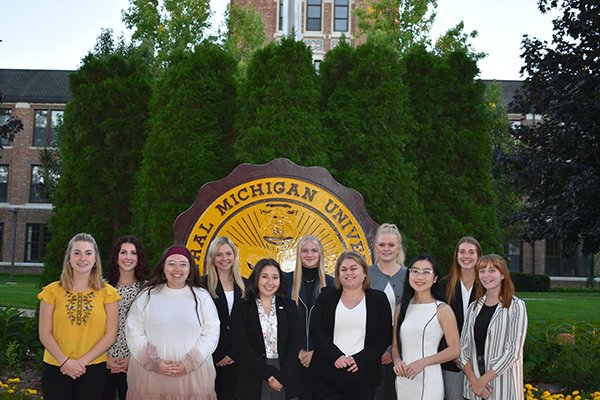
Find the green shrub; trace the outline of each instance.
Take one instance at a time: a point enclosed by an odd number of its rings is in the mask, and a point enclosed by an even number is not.
[[[549,323],[541,321],[530,325],[524,348],[524,373],[526,382],[543,382],[567,388],[588,391],[597,390],[600,386],[600,376],[597,372],[600,368],[600,324],[586,323],[573,324],[567,323]]]
[[[511,272],[511,278],[515,286],[516,291],[521,292],[545,292],[550,290],[550,278],[545,275],[522,273]]]
[[[22,312],[15,308],[5,308],[0,310],[0,372],[19,372],[23,362],[38,358],[42,347],[38,337],[38,323],[37,318],[25,317]]]

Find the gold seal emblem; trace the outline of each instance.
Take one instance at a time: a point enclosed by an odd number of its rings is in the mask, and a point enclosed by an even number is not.
[[[206,251],[212,239],[219,236],[229,236],[239,248],[242,275],[248,276],[254,263],[262,258],[274,258],[280,263],[284,271],[292,271],[295,265],[296,244],[303,236],[314,235],[321,241],[325,252],[327,272],[332,273],[336,259],[341,252],[348,250],[360,252],[371,262],[371,252],[370,248],[377,225],[367,216],[362,197],[357,191],[342,186],[336,182],[326,169],[319,167],[301,167],[286,159],[277,159],[265,165],[242,164],[223,180],[206,184],[200,190],[193,206],[177,218],[175,225],[175,243],[184,244],[192,253],[203,274]]]

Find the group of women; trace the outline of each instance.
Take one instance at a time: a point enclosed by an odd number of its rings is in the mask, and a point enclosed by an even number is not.
[[[121,237],[114,245],[105,282],[98,250],[94,237],[84,233],[73,236],[67,248],[60,280],[45,287],[40,294],[40,338],[45,348],[42,383],[44,399],[167,399],[172,400],[283,399],[432,399],[523,399],[522,354],[527,322],[524,303],[516,297],[505,260],[496,255],[483,256],[479,243],[473,237],[462,238],[457,245],[451,270],[444,279],[434,258],[423,253],[406,264],[401,234],[394,224],[382,224],[377,232],[374,247],[377,262],[369,267],[363,255],[346,251],[337,258],[333,277],[326,274],[323,244],[314,236],[306,236],[297,243],[295,270],[284,274],[275,259],[260,259],[246,280],[241,275],[238,249],[228,237],[218,237],[210,243],[205,260],[205,275],[201,277],[190,251],[182,245],[167,248],[146,282],[147,263],[140,242],[133,236]]]

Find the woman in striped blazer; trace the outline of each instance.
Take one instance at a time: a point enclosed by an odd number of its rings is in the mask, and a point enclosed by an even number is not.
[[[514,296],[514,288],[505,259],[497,255],[492,254],[481,257],[476,264],[477,277],[476,281],[477,291],[476,301],[469,306],[461,338],[461,361],[466,376],[464,388],[465,397],[472,400],[486,399],[493,400],[523,400],[523,349],[527,328],[527,316],[525,304],[522,300]]]

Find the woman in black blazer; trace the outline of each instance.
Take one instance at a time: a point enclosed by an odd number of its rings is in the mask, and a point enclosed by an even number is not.
[[[232,318],[232,330],[240,366],[238,381],[230,383],[237,386],[237,396],[242,400],[274,399],[272,400],[295,399],[302,393],[302,383],[297,359],[300,348],[300,341],[298,325],[297,308],[294,302],[285,297],[283,285],[281,281],[282,274],[280,266],[274,259],[262,259],[256,263],[248,280],[245,299],[234,310]]]
[[[315,399],[348,399],[365,400],[372,399],[374,390],[381,377],[381,357],[391,343],[392,333],[391,309],[385,294],[380,291],[370,289],[370,283],[367,264],[363,256],[355,252],[346,252],[341,254],[337,261],[335,271],[335,288],[323,288],[313,311],[311,322],[311,333],[315,349],[313,359],[315,375],[319,377],[315,391]]]
[[[206,274],[201,278],[201,284],[210,294],[216,306],[220,322],[220,335],[218,344],[212,356],[216,371],[215,390],[219,400],[235,400],[235,383],[238,377],[238,364],[233,351],[233,339],[231,333],[231,317],[232,310],[243,298],[245,290],[245,283],[240,273],[238,249],[228,237],[222,236],[214,239],[208,248],[205,267]]]

